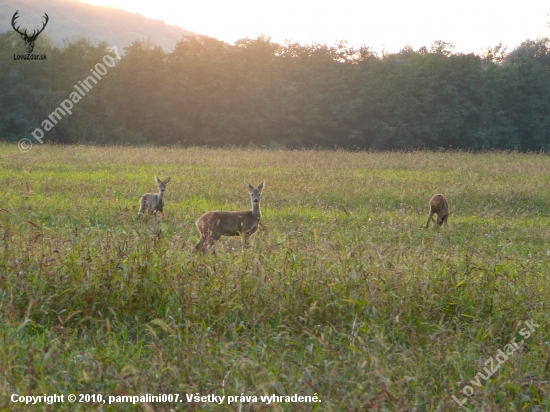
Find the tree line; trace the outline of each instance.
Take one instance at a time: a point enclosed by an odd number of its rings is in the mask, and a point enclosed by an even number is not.
[[[550,149],[550,39],[527,40],[510,53],[500,44],[479,55],[455,53],[451,44],[439,41],[417,50],[407,46],[397,53],[376,54],[369,47],[351,48],[344,42],[331,46],[320,44],[276,43],[265,37],[241,40],[232,45],[204,36],[181,40],[170,53],[144,39],[125,48],[121,59],[73,109],[73,114],[60,120],[44,139],[61,143],[192,145],[224,146],[228,145],[279,148],[313,147],[385,150],[392,149],[427,148],[546,150]],[[39,38],[35,52],[48,55],[46,61],[14,61],[13,55],[23,53],[22,40],[13,31],[0,34],[0,138],[15,141],[27,137],[74,90],[74,85],[90,76],[90,71],[110,52],[107,44],[77,39],[56,47],[46,38]]]

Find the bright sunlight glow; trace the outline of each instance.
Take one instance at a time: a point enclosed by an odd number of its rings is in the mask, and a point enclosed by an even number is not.
[[[315,0],[283,0],[271,1],[233,0],[205,0],[190,2],[159,0],[153,2],[144,0],[84,0],[88,3],[124,9],[133,12],[231,43],[243,38],[254,38],[262,34],[271,37],[275,42],[282,43],[288,40],[304,43],[318,42],[331,45],[340,40],[346,40],[350,46],[366,45],[377,51],[397,52],[407,44],[415,49],[430,45],[437,40],[453,43],[457,52],[479,53],[485,48],[495,46],[502,42],[510,50],[524,41],[550,35],[549,20],[550,4],[548,0],[503,1],[491,0],[465,0],[458,2],[446,2],[431,0],[389,0],[369,1],[343,0],[337,1]]]

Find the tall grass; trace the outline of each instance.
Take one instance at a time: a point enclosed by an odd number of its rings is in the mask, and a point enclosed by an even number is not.
[[[215,405],[211,403],[141,404],[143,410],[379,410],[385,411],[474,410],[550,410],[548,317],[550,297],[548,279],[550,256],[550,163],[547,155],[491,152],[480,154],[458,152],[364,153],[337,152],[62,146],[40,146],[23,155],[14,146],[0,145],[0,236],[0,408],[15,409],[10,394],[101,393],[106,396],[170,393],[232,395],[319,395],[321,403],[251,403]],[[204,256],[192,253],[199,236],[193,221],[207,210],[242,210],[251,207],[243,179],[255,184],[267,180],[262,199],[263,226],[246,249],[239,238],[221,238],[215,253]],[[451,397],[464,398],[462,390],[485,367],[484,360],[497,354],[531,319],[540,326],[500,368],[459,407]],[[160,222],[136,218],[141,194],[156,190],[154,176],[173,178],[165,193],[165,215]],[[447,227],[425,229],[430,195],[444,193],[452,209]],[[131,405],[63,404],[39,406],[45,410],[131,410]]]

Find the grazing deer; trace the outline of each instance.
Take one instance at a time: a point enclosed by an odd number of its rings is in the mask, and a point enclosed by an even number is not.
[[[220,212],[219,211],[207,212],[197,219],[196,226],[200,233],[200,239],[195,247],[195,251],[202,251],[205,255],[213,244],[220,239],[221,236],[237,236],[244,235],[245,246],[247,245],[250,236],[256,232],[261,218],[260,203],[261,193],[266,184],[263,180],[256,188],[245,180],[245,184],[250,192],[252,204],[252,211],[246,211]]]
[[[165,189],[170,180],[170,176],[163,181],[156,176],[155,175],[155,180],[158,185],[159,189],[159,193],[148,193],[143,195],[140,200],[140,209],[138,215],[139,216],[145,212],[152,213],[156,219],[156,213],[159,212],[163,213],[164,202],[163,199]]]
[[[436,194],[430,199],[429,203],[430,209],[429,216],[427,221],[426,228],[430,227],[429,226],[430,220],[435,223],[439,226],[443,226],[443,223],[447,224],[447,220],[450,213],[449,208],[448,202],[444,196],[440,194]],[[437,214],[437,223],[433,217],[433,213]]]

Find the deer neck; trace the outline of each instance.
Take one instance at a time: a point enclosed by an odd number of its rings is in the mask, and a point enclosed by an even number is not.
[[[252,202],[252,216],[258,220],[259,221],[261,217],[260,202]]]
[[[159,190],[158,199],[159,202],[162,202],[163,200],[163,198],[164,192]]]

